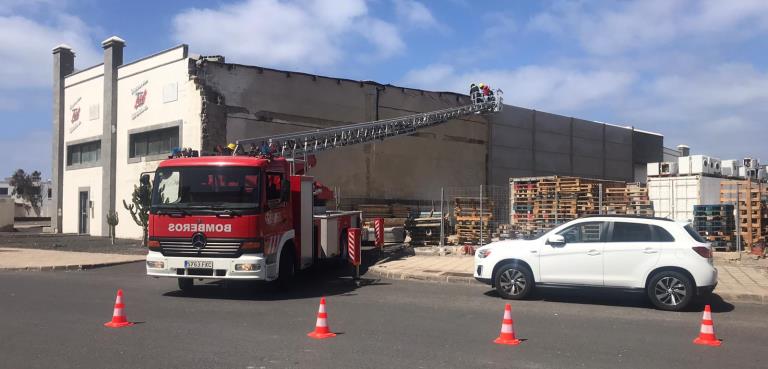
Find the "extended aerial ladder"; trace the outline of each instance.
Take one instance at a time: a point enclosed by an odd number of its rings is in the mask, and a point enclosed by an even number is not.
[[[237,146],[233,154],[237,155],[247,151],[262,151],[267,150],[271,153],[291,159],[306,158],[310,154],[333,148],[365,143],[369,142],[412,133],[420,129],[433,126],[474,114],[483,114],[501,111],[503,106],[503,98],[501,90],[490,96],[482,96],[478,95],[470,96],[472,103],[468,105],[415,114],[394,118],[313,130],[240,140],[236,142]]]

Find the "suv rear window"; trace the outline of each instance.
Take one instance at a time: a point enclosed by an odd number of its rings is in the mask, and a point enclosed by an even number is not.
[[[675,240],[673,236],[666,230],[663,228],[659,226],[653,225],[650,226],[652,227],[654,234],[654,241],[657,242],[674,242]]]
[[[650,226],[647,224],[623,222],[615,222],[613,228],[611,242],[652,242],[653,240]]]
[[[698,242],[704,243],[708,242],[700,236],[694,229],[691,224],[687,224],[684,228],[693,239]]]

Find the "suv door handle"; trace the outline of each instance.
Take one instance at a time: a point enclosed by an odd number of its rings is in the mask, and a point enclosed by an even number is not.
[[[646,254],[649,254],[658,253],[658,250],[651,248],[646,248],[642,251]]]
[[[598,255],[601,253],[598,250],[594,249],[587,251],[587,253],[588,255],[593,256]]]

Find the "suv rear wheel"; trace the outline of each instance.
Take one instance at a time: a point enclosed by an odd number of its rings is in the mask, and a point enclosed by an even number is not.
[[[685,308],[691,301],[694,295],[694,286],[692,280],[687,276],[679,272],[673,271],[662,271],[655,274],[648,283],[647,292],[650,301],[658,308],[662,310],[673,311],[679,311]]]
[[[532,273],[524,266],[517,263],[509,263],[500,267],[495,276],[494,285],[497,291],[502,298],[516,300],[525,298],[529,294],[533,287],[533,280]]]

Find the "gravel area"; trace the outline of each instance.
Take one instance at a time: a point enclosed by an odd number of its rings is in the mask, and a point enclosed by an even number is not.
[[[114,245],[111,244],[109,238],[84,235],[64,234],[48,234],[17,232],[0,232],[0,247],[4,247],[38,249],[64,251],[68,251],[121,254],[130,255],[139,255],[146,254],[146,248],[142,246],[140,240],[128,239],[116,239]]]

